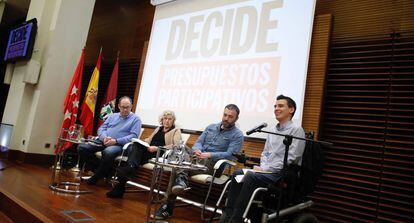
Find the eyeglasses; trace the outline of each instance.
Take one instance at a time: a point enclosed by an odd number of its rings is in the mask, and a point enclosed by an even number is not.
[[[126,110],[131,108],[131,106],[120,106],[118,107],[122,110]]]

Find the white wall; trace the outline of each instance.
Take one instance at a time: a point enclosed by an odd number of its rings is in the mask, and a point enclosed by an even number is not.
[[[85,45],[95,2],[95,0],[72,0],[68,1],[58,0],[32,0],[29,9],[27,19],[38,18],[38,33],[36,39],[32,59],[40,62],[41,66],[40,76],[37,84],[33,85],[22,82],[24,76],[23,72],[26,62],[16,63],[13,74],[2,122],[14,125],[13,135],[10,146],[11,149],[32,153],[53,154],[53,146],[56,142],[63,116],[63,101],[82,50]],[[52,144],[51,148],[45,148],[46,143]]]

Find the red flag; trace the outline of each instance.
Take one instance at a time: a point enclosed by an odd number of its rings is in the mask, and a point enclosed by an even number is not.
[[[98,126],[98,127],[103,124],[107,117],[115,111],[115,107],[117,92],[118,73],[119,59],[119,53],[118,55],[113,70],[107,90],[101,104],[102,106],[99,117],[100,119]]]
[[[95,107],[97,98],[98,90],[99,78],[100,68],[102,56],[102,49],[99,54],[98,60],[89,83],[81,110],[82,110],[80,118],[80,120],[84,127],[84,132],[85,136],[90,135],[92,135],[93,131],[93,126]]]
[[[76,122],[79,105],[79,100],[81,92],[81,87],[83,70],[84,60],[84,50],[83,48],[80,59],[77,66],[70,85],[67,92],[64,102],[64,108],[63,112],[64,114],[64,118],[60,129],[67,129],[74,128],[75,122]],[[60,149],[63,151],[68,148],[73,144],[68,142],[64,143]],[[57,153],[58,148],[56,146],[55,153]]]

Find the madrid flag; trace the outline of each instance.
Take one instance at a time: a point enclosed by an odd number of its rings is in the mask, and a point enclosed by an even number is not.
[[[69,129],[74,128],[75,122],[76,122],[79,105],[79,100],[81,92],[81,86],[83,70],[84,60],[84,49],[83,49],[77,66],[70,85],[67,91],[66,96],[64,102],[64,108],[63,112],[64,114],[64,118],[60,129]],[[55,153],[60,149],[61,152],[70,147],[73,144],[68,142],[63,144],[61,148],[57,148],[55,149]]]
[[[100,120],[99,122],[99,126],[103,124],[107,117],[115,111],[115,107],[117,92],[118,74],[119,58],[119,54],[118,54],[115,65],[113,69],[108,87],[104,97],[101,104],[102,106],[99,116]]]
[[[84,135],[86,136],[91,135],[93,134],[93,130],[94,114],[98,91],[99,78],[100,68],[102,56],[102,49],[99,54],[98,60],[96,66],[94,70],[87,89],[83,104],[82,104],[80,120],[84,128]]]

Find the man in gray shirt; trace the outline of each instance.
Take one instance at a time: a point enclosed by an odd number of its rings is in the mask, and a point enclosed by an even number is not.
[[[258,171],[247,172],[243,179],[243,181],[238,184],[234,177],[243,173],[240,169],[233,174],[229,189],[227,205],[219,221],[223,223],[234,222],[242,222],[242,216],[250,198],[254,190],[259,187],[265,187],[269,184],[274,184],[280,179],[283,166],[285,147],[283,143],[284,136],[272,135],[268,134],[266,142],[260,160],[260,166],[255,166],[254,169]],[[279,95],[274,106],[274,114],[279,123],[275,127],[274,132],[282,134],[305,138],[304,130],[299,126],[293,123],[291,120],[296,110],[296,103],[289,97]],[[305,146],[305,141],[293,139],[289,149],[287,164],[294,164],[301,165],[302,156]]]

